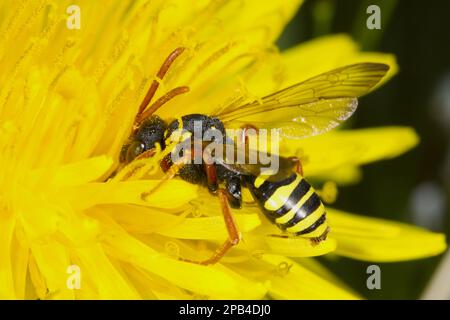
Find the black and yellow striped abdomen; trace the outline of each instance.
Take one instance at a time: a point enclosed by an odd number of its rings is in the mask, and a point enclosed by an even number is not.
[[[250,177],[248,181],[248,186],[253,196],[260,206],[265,215],[282,230],[286,232],[304,237],[321,239],[325,237],[328,230],[325,209],[318,195],[308,182],[299,174],[293,173],[291,176],[281,181],[273,182],[266,180],[267,176]]]

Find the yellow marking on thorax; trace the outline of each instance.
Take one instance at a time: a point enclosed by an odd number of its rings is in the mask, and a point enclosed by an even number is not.
[[[267,180],[268,176],[263,175],[259,175],[259,177],[258,175],[254,182],[254,187],[257,188],[258,188]]]
[[[292,183],[278,188],[274,193],[264,204],[264,208],[268,210],[273,211],[278,210],[288,199],[291,194],[298,184],[302,181],[302,177],[298,174],[296,178]]]
[[[304,230],[312,225],[325,213],[325,209],[322,203],[321,203],[317,209],[312,213],[299,222],[295,225],[285,230],[289,233],[296,233],[301,231]]]
[[[176,144],[179,143],[183,142],[188,139],[192,138],[192,133],[188,131],[183,132],[183,122],[181,117],[179,117],[178,119],[177,117],[178,124],[178,128],[171,133],[171,135],[166,138],[165,143],[168,146],[174,143]],[[168,129],[166,129],[165,134],[166,135],[167,135]]]

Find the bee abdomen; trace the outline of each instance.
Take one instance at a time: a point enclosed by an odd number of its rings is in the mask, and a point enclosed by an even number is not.
[[[311,238],[318,238],[324,235],[327,231],[326,214],[325,209],[319,197],[312,187],[304,178],[297,174],[294,174],[281,182],[271,182],[266,180],[262,177],[258,177],[253,181],[251,190],[254,196],[258,201],[267,217],[281,229],[289,233]]]

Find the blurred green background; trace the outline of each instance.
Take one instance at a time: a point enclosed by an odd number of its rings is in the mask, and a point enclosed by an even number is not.
[[[450,238],[449,204],[450,192],[450,31],[449,23],[450,1],[400,1],[394,0],[376,1],[354,0],[306,0],[300,11],[288,26],[279,41],[279,46],[283,49],[326,34],[349,33],[360,45],[364,51],[377,51],[395,53],[401,71],[383,88],[363,98],[360,107],[353,117],[352,128],[361,128],[392,125],[402,125],[414,127],[421,139],[419,146],[398,158],[368,165],[363,168],[363,180],[355,186],[341,187],[338,200],[334,206],[340,209],[416,224],[438,232],[443,232]],[[323,263],[363,296],[372,299],[415,299],[420,297],[442,257],[398,263],[377,263],[381,268],[381,290],[368,290],[366,286],[366,267],[372,263],[341,258],[337,260],[321,259]],[[377,4],[381,10],[381,30],[370,30],[366,28],[367,6]]]

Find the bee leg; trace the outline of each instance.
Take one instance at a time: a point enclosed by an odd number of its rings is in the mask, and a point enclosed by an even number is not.
[[[232,214],[229,202],[229,193],[224,188],[217,188],[216,194],[217,193],[221,207],[224,220],[228,234],[228,238],[220,248],[216,250],[214,254],[208,259],[201,261],[197,261],[181,258],[183,261],[205,265],[213,264],[219,261],[231,248],[239,243],[241,236],[234,218]],[[217,176],[216,167],[209,152],[205,151],[203,155],[203,160],[207,170],[206,169],[207,181],[212,186],[217,186]]]
[[[240,178],[236,177],[230,177],[226,182],[226,188],[228,200],[231,207],[234,208],[238,209],[242,207],[242,197],[241,186],[241,182]]]
[[[136,160],[149,158],[153,157],[156,153],[156,148],[154,148],[147,150],[140,154],[136,157]]]
[[[214,160],[208,151],[209,150],[204,150],[203,159],[203,163],[207,179],[207,185],[208,189],[212,194],[216,194],[218,189],[218,183],[217,172],[216,167],[213,161]],[[237,177],[231,177],[226,180],[226,192],[229,203],[232,208],[241,208],[242,204],[241,183],[241,179]]]
[[[317,245],[321,243],[321,242],[326,240],[327,238],[328,232],[329,234],[330,229],[328,226],[327,228],[322,235],[318,236],[320,237],[311,238],[311,241],[312,245]]]
[[[291,157],[288,159],[290,159],[294,162],[296,163],[296,172],[300,174],[302,176],[304,176],[303,167],[300,159],[299,158],[294,156],[295,157]]]
[[[228,201],[227,192],[223,189],[218,189],[217,193],[218,195],[221,206],[225,224],[227,229],[228,234],[228,238],[220,248],[216,250],[214,254],[209,258],[205,260],[201,261],[195,261],[187,259],[181,258],[179,259],[187,262],[194,263],[204,265],[208,265],[217,263],[232,247],[238,244],[241,238],[241,235],[237,227],[237,225],[231,211]]]
[[[217,192],[218,188],[218,182],[216,168],[212,158],[210,154],[205,150],[203,154],[203,164],[205,171],[207,179],[207,186],[210,193],[214,194]]]

